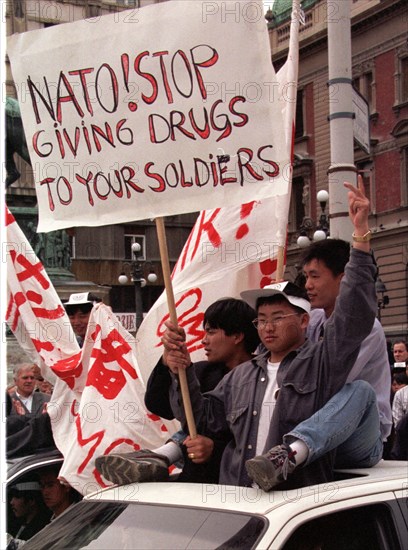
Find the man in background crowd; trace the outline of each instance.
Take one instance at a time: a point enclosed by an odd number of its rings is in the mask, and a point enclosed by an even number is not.
[[[36,387],[36,382],[35,371],[36,365],[27,363],[23,363],[16,366],[14,370],[14,376],[15,390],[10,394],[12,405],[10,412],[10,416],[17,415],[26,415],[37,416],[43,413],[46,409],[45,405],[50,399],[50,395],[40,392],[35,391]]]
[[[52,394],[53,388],[52,384],[45,379],[42,375],[40,368],[36,365],[34,367],[34,372],[36,383],[36,387],[35,391],[50,395]]]
[[[71,325],[79,343],[80,347],[83,347],[84,340],[86,333],[91,312],[94,306],[102,300],[90,292],[85,292],[83,293],[79,293],[71,294],[68,301],[64,302],[63,305],[69,318]]]
[[[393,352],[395,363],[405,363],[408,359],[408,352],[407,343],[403,340],[396,340],[393,345]]]

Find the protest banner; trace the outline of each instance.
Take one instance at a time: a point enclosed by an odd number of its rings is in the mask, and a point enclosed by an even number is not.
[[[163,444],[170,434],[178,429],[178,423],[165,421],[147,411],[144,405],[144,394],[145,388],[140,376],[132,344],[134,339],[123,327],[109,307],[101,303],[94,307],[90,317],[83,347],[79,347],[66,312],[45,270],[11,213],[7,209],[6,216],[7,239],[4,244],[7,264],[7,303],[6,320],[18,341],[33,362],[39,364],[44,377],[55,385],[47,407],[55,442],[65,459],[60,474],[83,495],[107,485],[94,466],[95,457],[113,451],[138,450],[142,448],[153,448]]]
[[[204,333],[202,324],[205,309],[217,299],[228,296],[239,297],[241,291],[251,288],[260,288],[283,276],[284,265],[279,266],[279,261],[284,261],[286,233],[290,197],[289,193],[270,199],[252,201],[237,207],[227,207],[201,212],[173,271],[172,278],[179,324],[186,331],[186,345],[194,362],[204,359],[202,340]],[[279,85],[279,95],[285,130],[284,138],[289,158],[293,158],[297,83],[298,73],[298,35],[301,12],[298,0],[292,2],[290,45],[287,61],[277,74]],[[136,351],[142,377],[146,380],[163,350],[160,338],[165,329],[164,323],[169,317],[164,293],[155,303],[140,326],[137,336],[139,342],[143,342],[143,346],[137,346]],[[289,168],[289,180],[292,175],[292,167]]]
[[[104,479],[94,466],[94,462],[97,457],[112,452],[125,452],[156,448],[165,443],[172,433],[179,429],[178,422],[164,420],[148,411],[144,405],[145,387],[141,380],[132,344],[133,339],[117,320],[115,315],[107,305],[100,303],[93,307],[79,362],[62,361],[53,366],[53,370],[69,387],[76,388],[75,396],[68,410],[63,413],[70,422],[70,437],[68,438],[53,426],[54,435],[58,436],[58,442],[64,456],[64,461],[59,474],[84,495],[111,484]],[[50,410],[51,422],[59,422],[62,415],[60,397],[55,410]],[[82,368],[86,374],[80,388],[78,388],[77,377]],[[55,399],[53,394],[51,403],[55,406]],[[67,404],[64,400],[63,405],[67,408]]]
[[[8,41],[8,53],[16,86],[35,179],[39,210],[39,231],[86,225],[95,226],[176,214],[243,203],[255,199],[259,200],[288,193],[288,182],[285,172],[290,164],[285,142],[280,104],[277,100],[278,85],[270,60],[268,35],[261,2],[173,1],[96,18],[13,35]]]

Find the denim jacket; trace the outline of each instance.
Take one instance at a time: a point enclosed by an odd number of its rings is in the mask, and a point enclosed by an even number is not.
[[[281,362],[277,375],[279,391],[266,443],[265,450],[282,443],[282,437],[321,408],[343,386],[359,352],[360,344],[371,331],[377,311],[377,302],[375,290],[375,279],[377,270],[373,255],[352,249],[341,285],[334,312],[326,324],[323,340],[313,343],[308,340],[296,350],[289,353]],[[198,432],[204,430],[207,435],[219,436],[224,433],[232,433],[232,439],[225,449],[221,464],[220,483],[235,485],[252,485],[245,471],[245,462],[255,455],[260,410],[263,400],[267,383],[267,363],[269,351],[238,366],[225,376],[214,390],[202,395],[193,369],[187,368],[187,378],[192,406]],[[307,466],[295,470],[286,486],[294,487],[331,480],[334,456],[331,452]],[[177,376],[172,375],[173,380],[170,392],[171,404],[176,417],[185,425],[185,419]]]

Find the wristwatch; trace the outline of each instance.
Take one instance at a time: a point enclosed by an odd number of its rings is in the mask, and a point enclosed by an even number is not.
[[[368,230],[364,235],[360,236],[356,236],[353,231],[352,237],[354,242],[366,242],[370,241],[371,237],[371,230]]]

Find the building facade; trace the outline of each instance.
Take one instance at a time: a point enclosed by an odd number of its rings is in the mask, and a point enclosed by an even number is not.
[[[362,174],[372,207],[370,224],[373,234],[372,244],[378,263],[380,277],[387,291],[378,294],[380,319],[388,338],[407,337],[408,317],[408,57],[408,4],[402,0],[350,0],[351,14],[352,76],[354,87],[369,105],[370,150],[369,154],[355,140],[354,161],[358,172]],[[300,51],[295,150],[295,159],[287,257],[287,273],[293,278],[298,272],[299,248],[296,243],[302,221],[310,217],[317,226],[321,211],[316,196],[319,190],[328,189],[328,170],[331,164],[330,145],[328,74],[328,48],[327,25],[329,18],[335,18],[337,0],[303,0],[304,24],[300,26]],[[273,64],[277,71],[286,59],[289,40],[291,0],[276,0],[273,9],[267,15]]]

